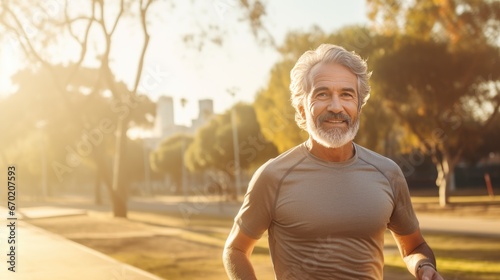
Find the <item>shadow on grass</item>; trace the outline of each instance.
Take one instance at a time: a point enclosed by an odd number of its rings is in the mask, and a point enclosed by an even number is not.
[[[500,206],[500,201],[472,201],[468,202],[454,202],[449,205],[449,207],[460,207],[477,206],[481,206],[487,208],[485,207],[492,206]]]
[[[500,279],[500,238],[488,237],[464,236],[437,234],[426,234],[426,239],[432,248],[437,258],[438,267],[445,279],[464,279],[485,280]]]

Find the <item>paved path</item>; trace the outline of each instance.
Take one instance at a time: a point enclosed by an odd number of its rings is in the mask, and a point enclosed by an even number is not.
[[[88,280],[158,280],[163,279],[149,273],[122,263],[94,250],[29,224],[21,220],[5,220],[6,225],[14,221],[17,229],[11,234],[16,242],[15,259],[15,272],[9,271],[10,264],[8,263],[11,245],[7,241],[11,233],[9,227],[4,225],[0,227],[0,252],[2,256],[0,264],[0,279],[11,280]],[[48,207],[31,214],[40,216],[81,214],[82,210]],[[0,208],[0,213],[7,213],[6,208]]]
[[[468,235],[497,237],[500,238],[500,219],[485,219],[469,217],[455,217],[424,214],[418,214],[420,225],[423,231],[428,231],[444,233],[458,233]]]

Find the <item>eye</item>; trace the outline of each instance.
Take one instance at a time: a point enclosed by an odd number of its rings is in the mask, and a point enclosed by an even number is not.
[[[347,98],[354,98],[354,94],[350,92],[343,92],[341,95],[342,97]]]
[[[328,98],[328,93],[326,92],[319,92],[315,94],[315,98],[322,99],[326,98],[327,96]]]

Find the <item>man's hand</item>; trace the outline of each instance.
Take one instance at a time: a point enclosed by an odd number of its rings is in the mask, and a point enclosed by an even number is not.
[[[433,267],[429,266],[424,266],[420,268],[418,272],[417,279],[424,280],[443,280],[443,278]]]

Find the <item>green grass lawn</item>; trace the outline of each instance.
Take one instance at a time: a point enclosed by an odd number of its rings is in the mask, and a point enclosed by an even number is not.
[[[469,279],[473,280],[500,279],[500,238],[464,236],[458,235],[424,233],[425,239],[434,251],[437,259],[438,269],[445,279]],[[399,254],[386,254],[385,262],[390,271],[405,271],[406,267]],[[386,236],[386,245],[390,246],[395,244],[389,232]]]
[[[483,237],[428,233],[424,232],[424,237],[435,253],[440,273],[447,279],[471,279],[475,280],[500,279],[500,238]],[[189,221],[187,228],[191,230],[180,236],[186,241],[216,247],[221,250],[233,221],[228,219],[205,217],[195,217]],[[409,273],[397,250],[391,234],[387,231],[385,241],[387,249],[385,255],[385,279],[415,279]],[[261,280],[269,278],[272,274],[271,262],[268,251],[267,238],[263,237],[257,244],[251,259]],[[220,271],[221,265],[220,256],[216,256],[217,258],[201,266],[195,258],[192,263],[183,263],[182,267],[189,269],[197,267],[207,271],[211,270]],[[162,218],[154,217],[149,218],[160,224],[181,225],[181,218],[163,216]],[[215,231],[211,230],[214,226],[220,229],[226,228],[228,232]],[[144,221],[149,219],[141,215],[137,220]],[[182,269],[179,265],[177,269]]]

